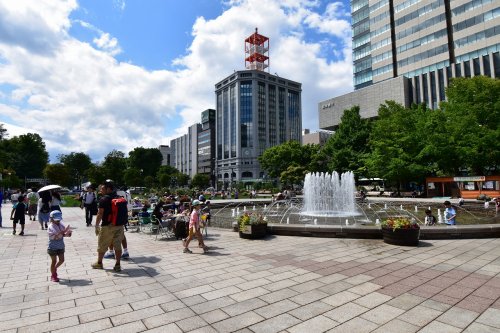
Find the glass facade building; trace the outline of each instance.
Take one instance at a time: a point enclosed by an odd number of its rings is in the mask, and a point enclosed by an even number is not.
[[[408,88],[406,92],[410,103],[425,103],[430,107],[436,109],[441,101],[445,100],[445,89],[452,77],[468,77],[483,75],[498,78],[500,70],[499,58],[500,44],[500,1],[496,0],[351,0],[353,41],[353,80],[355,91],[361,91],[365,88],[401,76],[408,78]],[[319,124],[323,128],[333,128],[335,124]],[[336,103],[334,99],[328,103]],[[324,105],[321,101],[320,110]]]
[[[290,140],[295,140],[301,142],[301,84],[257,70],[245,70],[236,72],[215,85],[216,103],[215,125],[217,129],[216,142],[216,159],[215,168],[218,181],[224,184],[224,188],[230,187],[232,182],[239,181],[252,181],[263,178],[264,174],[260,167],[257,159],[266,149],[283,143]]]

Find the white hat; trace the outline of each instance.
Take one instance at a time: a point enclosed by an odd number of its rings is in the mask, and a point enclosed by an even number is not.
[[[57,221],[61,221],[62,219],[62,212],[58,210],[55,210],[50,213],[50,218]]]

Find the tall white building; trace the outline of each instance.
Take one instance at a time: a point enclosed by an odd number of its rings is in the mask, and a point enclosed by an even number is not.
[[[264,172],[261,168],[257,159],[266,149],[283,143],[290,140],[301,142],[301,113],[301,84],[266,72],[269,67],[267,53],[269,49],[268,38],[256,32],[245,40],[246,59],[245,59],[247,70],[237,71],[215,84],[216,106],[216,157],[215,169],[217,181],[223,183],[224,188],[230,187],[233,181],[253,181],[265,178]]]

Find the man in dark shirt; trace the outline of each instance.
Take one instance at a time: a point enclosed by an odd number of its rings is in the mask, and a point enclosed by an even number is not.
[[[96,217],[95,230],[98,237],[98,259],[96,263],[92,264],[92,268],[97,269],[103,269],[102,261],[105,253],[109,245],[112,244],[116,253],[114,271],[118,272],[121,271],[120,261],[122,249],[121,244],[124,234],[124,226],[116,226],[112,225],[110,220],[112,199],[116,197],[116,193],[112,182],[105,182],[100,188],[102,197],[99,201],[99,205],[98,212]]]

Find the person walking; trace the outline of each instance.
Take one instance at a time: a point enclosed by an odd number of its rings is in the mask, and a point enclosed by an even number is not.
[[[183,239],[183,243],[184,247],[183,253],[193,253],[189,248],[189,244],[195,235],[198,239],[199,243],[199,246],[203,248],[204,253],[208,252],[208,247],[204,244],[202,235],[200,229],[200,211],[201,203],[199,200],[195,200],[191,203],[193,208],[190,216],[189,229],[189,234],[187,239]]]
[[[37,208],[39,196],[37,192],[32,191],[32,189],[28,189],[27,193],[28,207],[28,212],[29,220],[33,219],[34,222],[36,219],[37,212]]]
[[[112,214],[112,199],[117,197],[113,183],[106,181],[100,188],[102,196],[99,202],[98,211],[95,224],[95,231],[98,238],[98,247],[97,251],[98,257],[97,261],[90,266],[94,269],[103,269],[103,258],[109,245],[112,243],[115,251],[115,261],[114,272],[121,272],[121,267],[120,263],[122,252],[121,242],[122,242],[124,235],[124,229],[123,225],[113,225],[110,218]]]
[[[21,231],[19,234],[20,236],[24,235],[25,217],[26,206],[24,203],[24,197],[21,195],[17,197],[18,201],[17,203],[14,203],[13,210],[12,208],[10,219],[13,220],[13,235],[16,235],[16,226],[18,222],[21,226]]]
[[[55,210],[50,213],[50,224],[47,230],[49,239],[47,252],[51,258],[51,264],[50,268],[51,274],[51,281],[56,282],[60,282],[57,274],[57,268],[63,264],[65,260],[64,254],[65,250],[64,237],[71,237],[72,233],[69,227],[71,226],[65,226],[62,221],[62,212]]]
[[[95,189],[93,185],[89,185],[87,188],[85,193],[83,194],[82,201],[83,208],[85,208],[85,212],[86,226],[89,227],[92,225],[92,221],[93,215],[96,215],[98,210],[97,205],[97,198],[95,193]]]
[[[50,211],[58,210],[61,211],[61,206],[60,206],[62,201],[60,193],[56,191],[52,191],[51,194]]]

